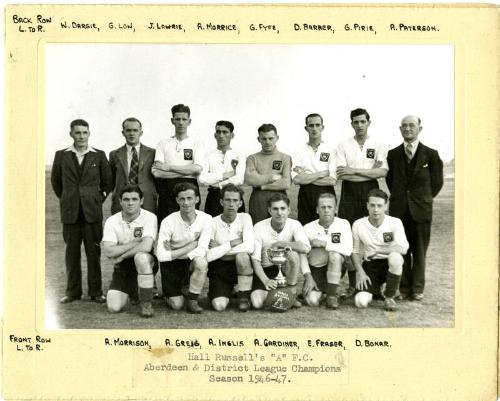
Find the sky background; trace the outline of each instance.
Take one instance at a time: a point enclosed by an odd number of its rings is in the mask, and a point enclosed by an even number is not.
[[[279,149],[292,155],[298,144],[308,141],[303,121],[307,114],[315,112],[323,115],[325,127],[322,139],[333,146],[354,133],[350,125],[349,111],[360,106],[369,111],[372,120],[369,135],[379,139],[392,148],[401,142],[399,126],[402,117],[409,114],[421,116],[423,128],[419,140],[439,151],[444,161],[454,159],[454,105],[453,46],[443,45],[154,45],[144,44],[45,44],[46,114],[46,164],[52,164],[54,151],[70,146],[69,124],[72,119],[83,118],[90,123],[90,145],[108,152],[124,144],[120,123],[126,118],[133,116],[141,120],[143,125],[142,143],[154,148],[162,137],[173,135],[170,107],[180,102],[190,106],[192,122],[188,132],[206,148],[215,147],[214,126],[217,120],[231,120],[235,126],[234,148],[246,155],[258,151],[257,128],[263,123],[273,123],[278,129]]]

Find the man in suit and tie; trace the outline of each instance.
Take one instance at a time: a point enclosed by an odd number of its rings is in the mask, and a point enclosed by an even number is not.
[[[388,187],[391,192],[389,214],[402,220],[407,238],[409,242],[409,250],[404,258],[403,272],[400,287],[401,298],[409,298],[419,301],[423,299],[425,280],[425,265],[426,253],[430,239],[433,199],[439,192],[443,185],[443,163],[437,151],[426,146],[419,141],[418,137],[423,128],[419,116],[405,116],[401,123],[400,130],[404,140],[402,144],[388,152],[388,164],[389,168],[386,180]]]
[[[88,292],[91,300],[103,304],[106,300],[102,293],[100,254],[100,243],[102,236],[102,221],[103,217],[102,204],[112,187],[111,172],[105,153],[88,145],[88,141],[90,133],[88,123],[84,120],[79,119],[71,122],[70,127],[70,135],[74,142],[70,147],[56,152],[51,173],[51,184],[56,195],[60,200],[61,219],[63,226],[63,237],[66,244],[65,258],[67,275],[67,283],[66,294],[59,302],[64,303],[69,303],[82,298],[82,282],[80,246],[83,241],[87,258],[88,270]]]
[[[153,164],[155,155],[155,150],[140,143],[140,139],[143,133],[141,121],[131,116],[122,122],[122,133],[126,141],[126,144],[117,149],[110,152],[109,159],[112,175],[113,189],[111,213],[115,214],[121,211],[119,192],[127,185],[130,184],[139,186],[144,195],[144,199],[142,208],[156,214],[157,210],[157,201],[158,197],[155,180],[151,172],[151,168]]]
[[[142,124],[137,118],[129,117],[122,122],[122,134],[127,142],[119,148],[110,152],[109,157],[112,177],[113,189],[111,209],[112,216],[122,210],[119,195],[124,187],[128,185],[137,185],[143,193],[143,203],[141,208],[153,213],[156,215],[158,196],[155,178],[153,177],[151,170],[155,156],[155,149],[146,146],[139,141],[143,133],[142,128]],[[156,284],[156,280],[154,280],[154,297],[158,298],[159,296]]]

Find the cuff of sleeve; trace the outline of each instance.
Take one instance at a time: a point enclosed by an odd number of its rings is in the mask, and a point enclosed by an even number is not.
[[[311,274],[311,271],[309,266],[307,265],[302,266],[301,264],[301,271],[303,275],[307,274]]]
[[[172,261],[172,252],[170,251],[165,251],[162,256],[163,256],[160,260],[160,257],[158,258],[160,262],[171,261]]]

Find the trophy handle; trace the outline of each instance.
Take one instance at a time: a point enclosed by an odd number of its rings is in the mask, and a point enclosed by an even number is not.
[[[266,253],[269,260],[271,261],[271,248],[267,248]]]

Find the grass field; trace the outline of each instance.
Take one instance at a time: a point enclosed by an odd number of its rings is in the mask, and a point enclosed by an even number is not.
[[[397,312],[384,312],[382,300],[373,302],[368,309],[357,309],[351,301],[344,302],[336,312],[322,308],[303,307],[280,314],[264,311],[252,311],[240,314],[232,305],[227,311],[220,313],[208,309],[208,302],[205,296],[206,287],[200,303],[207,310],[201,315],[191,315],[184,311],[175,312],[167,308],[163,301],[154,301],[155,315],[153,319],[145,319],[138,316],[138,306],[130,306],[122,314],[108,314],[105,305],[92,303],[86,299],[61,306],[57,301],[64,295],[66,282],[64,260],[64,243],[62,237],[62,227],[59,217],[59,203],[51,189],[49,173],[46,175],[46,186],[45,301],[46,308],[45,321],[47,329],[61,328],[82,329],[134,329],[189,328],[197,329],[210,328],[285,328],[300,327],[314,328],[393,327],[452,327],[454,323],[454,236],[453,228],[454,216],[454,178],[447,178],[443,189],[435,200],[431,242],[428,250],[425,299],[421,302],[401,301]],[[112,265],[104,258],[102,264],[103,290],[107,290],[111,279]],[[292,217],[296,217],[296,205],[297,191],[295,187],[290,193],[292,201]],[[84,293],[86,289],[86,263],[83,248],[82,257]],[[105,218],[109,216],[110,202],[109,197],[104,204]],[[345,276],[340,286],[348,285]],[[249,190],[245,200],[248,206]],[[339,187],[336,194],[340,194]]]

